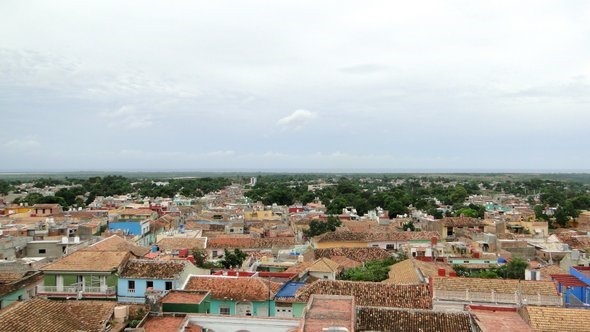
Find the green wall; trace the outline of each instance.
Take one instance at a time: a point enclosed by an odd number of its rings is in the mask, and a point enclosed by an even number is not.
[[[303,312],[306,306],[306,303],[293,303],[293,317],[297,318],[301,318],[303,314]]]
[[[22,288],[18,290],[8,294],[1,298],[0,297],[1,308],[3,308],[19,300],[19,296],[21,296],[21,298],[24,298],[25,294],[24,288]]]
[[[47,286],[56,286],[56,275],[49,274],[45,274],[44,277],[44,285]]]

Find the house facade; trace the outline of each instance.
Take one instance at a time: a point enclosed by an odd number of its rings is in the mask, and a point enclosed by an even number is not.
[[[169,291],[174,290],[181,289],[189,276],[203,274],[207,272],[198,268],[188,261],[184,260],[171,260],[161,261],[145,259],[134,259],[128,261],[122,269],[117,285],[117,298],[119,302],[142,303],[146,303],[146,294],[148,291],[158,294],[164,294]]]
[[[184,290],[201,291],[211,291],[210,314],[218,315],[267,317],[275,315],[275,308],[274,295],[282,285],[274,282],[257,277],[238,277],[216,276],[192,276],[187,283]]]
[[[73,253],[45,266],[40,269],[44,273],[43,285],[37,286],[37,295],[48,298],[109,299],[115,300],[117,297],[116,288],[118,276],[122,268],[132,255],[129,251],[85,251],[81,250]]]

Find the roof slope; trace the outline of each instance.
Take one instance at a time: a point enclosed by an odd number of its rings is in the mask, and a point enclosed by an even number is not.
[[[312,294],[337,295],[346,295],[355,296],[356,305],[365,306],[409,308],[431,309],[432,305],[432,300],[427,285],[399,285],[371,282],[358,282],[335,280],[318,280],[308,286],[302,288],[297,291],[296,298],[297,302],[307,302]]]
[[[129,260],[122,270],[121,275],[122,278],[139,278],[162,279],[174,279],[184,270],[185,266],[181,261],[171,261],[173,260],[160,261],[148,260],[142,259],[136,260]]]
[[[138,246],[117,235],[113,235],[81,250],[86,251],[129,251],[140,258],[149,252],[149,248]]]
[[[366,307],[357,307],[357,330],[362,331],[393,331],[406,332],[444,332],[471,331],[470,318],[467,313],[459,312],[439,312],[427,310],[415,310],[386,308]]]
[[[521,294],[534,295],[550,295],[554,296],[558,295],[557,290],[553,282],[549,281],[526,281],[510,279],[496,279],[474,278],[452,277],[435,277],[434,282],[434,290],[463,291],[468,290],[472,292],[490,292],[493,290],[497,293],[508,293],[512,294],[520,290]]]
[[[86,331],[91,332],[104,330],[106,323],[112,315],[116,303],[105,301],[55,301],[36,298],[24,302],[20,302],[13,306],[11,306],[0,312],[0,331],[28,331],[51,332],[74,331]]]
[[[206,242],[206,238],[198,237],[200,238],[175,238],[169,237],[171,238],[164,238],[160,240],[157,244],[161,250],[170,250],[191,249],[195,248],[204,249]]]
[[[312,265],[307,268],[308,271],[313,272],[324,272],[331,273],[338,272],[340,269],[340,265],[334,261],[328,258],[321,258],[310,264]]]
[[[267,281],[260,278],[252,277],[209,277],[193,276],[188,281],[184,289],[187,290],[206,290],[211,292],[211,297],[215,299],[222,299],[227,298],[241,300],[243,299],[253,301],[265,301],[270,299],[280,288],[282,284]]]
[[[520,311],[522,318],[530,324],[534,331],[552,332],[571,331],[590,331],[590,327],[587,322],[590,322],[590,310],[553,307],[526,306]]]
[[[130,255],[128,251],[109,251],[105,252],[95,251],[86,251],[80,250],[65,256],[54,262],[44,266],[39,270],[46,271],[72,271],[95,272],[111,272],[117,270],[122,264],[126,262]]]
[[[331,258],[334,256],[341,256],[346,257],[352,260],[360,262],[364,262],[372,260],[379,260],[386,259],[392,255],[386,250],[381,248],[369,247],[366,248],[334,248],[314,249],[314,257],[317,259],[323,257]]]

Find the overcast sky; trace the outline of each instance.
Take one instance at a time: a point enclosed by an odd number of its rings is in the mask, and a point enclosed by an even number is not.
[[[349,1],[44,1],[2,0],[0,8],[0,170],[267,170],[271,169],[412,170],[443,169],[516,170],[590,170],[590,1]]]

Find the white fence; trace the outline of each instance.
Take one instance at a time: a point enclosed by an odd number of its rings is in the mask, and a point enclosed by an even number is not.
[[[563,300],[561,296],[556,296],[536,294],[523,294],[518,292],[512,293],[497,293],[493,291],[489,292],[470,292],[469,290],[461,291],[436,290],[434,293],[434,300],[444,300],[453,301],[472,302],[495,303],[515,304],[522,305],[520,304],[553,306],[563,306]]]
[[[37,288],[37,294],[67,294],[78,295],[81,291],[83,296],[85,294],[89,294],[110,295],[116,295],[116,291],[115,287],[99,287],[77,286],[50,286],[39,285]]]

